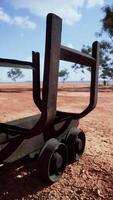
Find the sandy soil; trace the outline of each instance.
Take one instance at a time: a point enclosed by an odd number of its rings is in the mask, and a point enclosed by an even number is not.
[[[100,200],[102,199],[109,200],[113,200],[113,88],[107,87],[103,89],[102,86],[99,90],[99,94],[98,103],[96,109],[84,118],[80,120],[80,125],[78,126],[85,131],[87,139],[85,152],[83,156],[80,161],[67,166],[65,171],[62,177],[59,181],[50,186],[46,186],[40,182],[37,176],[37,171],[35,170],[37,163],[34,161],[30,163],[26,161],[26,163],[22,161],[0,169],[0,200],[33,200],[37,199],[46,200],[68,200],[72,199],[77,200],[92,200],[96,199]],[[15,86],[12,84],[8,85],[0,84],[0,121],[3,122],[8,121],[35,114],[39,111],[34,104],[32,100],[32,89],[30,84],[18,84]],[[61,85],[58,95],[58,109],[69,111],[79,111],[83,109],[88,102],[89,95],[87,86],[81,87],[73,85],[65,85],[65,87]]]

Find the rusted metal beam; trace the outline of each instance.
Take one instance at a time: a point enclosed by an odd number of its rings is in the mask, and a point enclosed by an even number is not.
[[[83,65],[90,66],[95,66],[96,62],[95,58],[94,58],[91,56],[81,52],[68,47],[62,46],[61,45],[60,58],[62,60],[72,62]]]
[[[20,68],[31,69],[32,67],[32,62],[18,60],[10,59],[0,58],[0,66],[5,67],[11,67]]]

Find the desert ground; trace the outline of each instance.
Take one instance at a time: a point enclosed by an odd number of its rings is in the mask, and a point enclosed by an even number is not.
[[[113,86],[105,86],[107,87],[99,86],[98,102],[96,108],[90,113],[85,117],[80,120],[79,127],[84,130],[87,138],[85,151],[80,161],[74,163],[67,166],[63,175],[59,180],[59,181],[51,185],[46,185],[42,183],[39,179],[37,175],[37,170],[31,170],[35,167],[37,163],[35,159],[30,163],[27,161],[19,161],[19,163],[14,163],[9,166],[3,167],[0,168],[0,200],[71,200],[69,199],[76,200],[112,200],[113,198]],[[20,84],[0,84],[0,122],[5,122],[13,120],[27,116],[32,115],[39,113],[39,111],[35,105],[32,98],[32,84],[22,83]],[[75,84],[69,83],[71,84],[61,84],[59,87],[57,102],[58,109],[63,111],[78,112],[82,111],[88,103],[89,97],[89,90],[88,85],[81,85],[74,83]]]

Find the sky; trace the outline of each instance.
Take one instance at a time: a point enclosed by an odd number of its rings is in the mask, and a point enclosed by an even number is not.
[[[48,13],[54,13],[61,17],[63,21],[62,30],[62,45],[63,45],[79,50],[82,48],[83,44],[87,45],[91,45],[95,40],[101,40],[95,36],[95,32],[99,32],[101,29],[101,21],[100,21],[103,17],[102,7],[109,4],[110,5],[112,4],[112,0],[0,0],[0,58],[6,58],[24,60],[31,61],[32,51],[36,51],[40,52],[41,68],[41,80],[43,75],[43,63],[44,57],[45,39],[46,21],[46,17]],[[74,73],[71,68],[72,63],[60,62],[60,69],[67,68],[70,72],[68,80],[70,81],[79,80],[82,78],[89,79],[89,75],[87,71],[85,76],[81,72]],[[11,81],[7,77],[7,71],[10,69],[4,68],[0,68],[0,82],[7,81]],[[32,74],[31,70],[23,70],[24,77],[21,81],[28,81],[32,79]]]

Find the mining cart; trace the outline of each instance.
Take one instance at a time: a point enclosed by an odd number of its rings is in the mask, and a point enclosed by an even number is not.
[[[92,55],[88,55],[73,49],[61,45],[62,19],[54,14],[47,14],[46,30],[45,53],[43,82],[42,87],[42,91],[41,93],[40,78],[40,53],[32,51],[32,62],[23,61],[11,59],[0,58],[0,66],[5,67],[10,67],[32,69],[33,77],[32,85],[33,97],[34,102],[40,111],[41,114],[27,117],[13,121],[5,123],[0,123],[0,163],[4,165],[8,163],[12,163],[29,155],[30,160],[36,155],[37,163],[37,168],[41,179],[46,181],[53,182],[57,181],[62,174],[67,164],[71,163],[80,159],[84,151],[86,138],[85,137],[85,133],[78,127],[79,123],[79,119],[84,117],[95,108],[97,101],[98,77],[99,55],[99,45],[97,41],[92,44]],[[68,112],[58,111],[56,107],[57,100],[58,84],[59,62],[60,60],[72,62],[90,67],[91,75],[90,94],[89,105],[80,113],[72,113]]]

